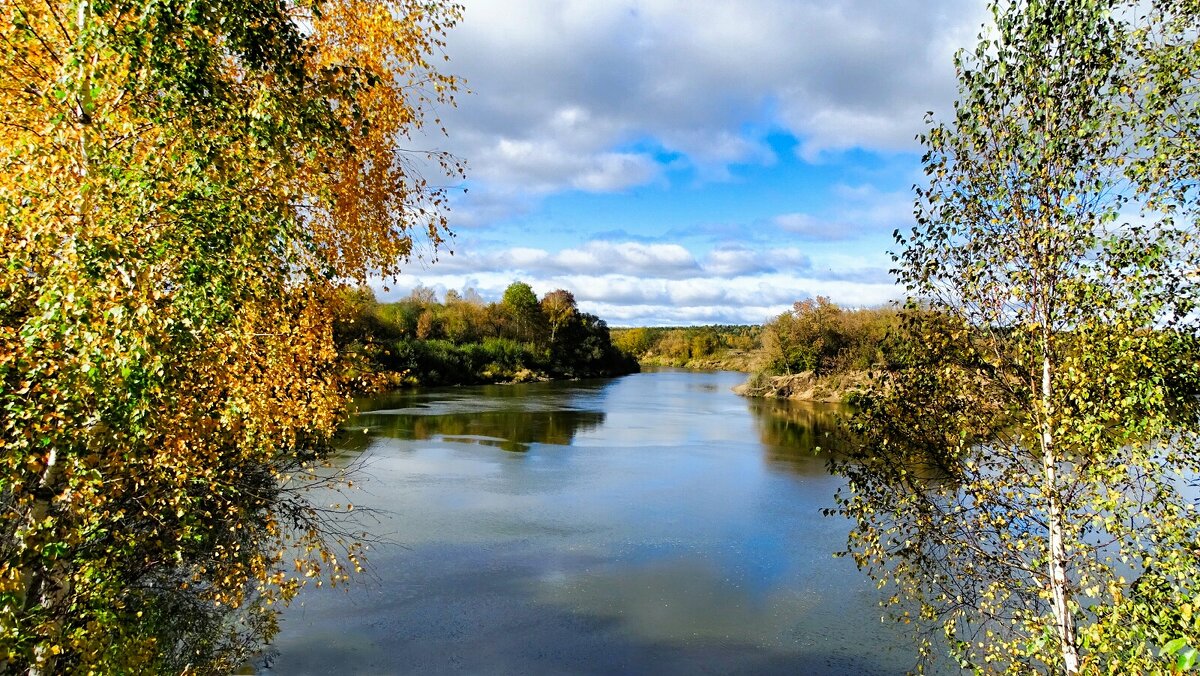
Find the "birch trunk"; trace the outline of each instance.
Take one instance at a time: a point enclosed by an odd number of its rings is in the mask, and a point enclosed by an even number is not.
[[[1057,489],[1057,464],[1055,454],[1053,433],[1049,415],[1051,388],[1051,365],[1049,355],[1043,358],[1042,397],[1043,412],[1041,430],[1042,458],[1044,485],[1048,501],[1047,516],[1048,546],[1048,569],[1054,616],[1065,672],[1068,676],[1079,672],[1079,660],[1075,621],[1069,606],[1070,595],[1066,570],[1067,566],[1067,556],[1063,536],[1063,512]]]

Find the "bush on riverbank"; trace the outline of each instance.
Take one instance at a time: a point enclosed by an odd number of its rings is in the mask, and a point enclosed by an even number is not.
[[[801,399],[819,401],[841,401],[865,383],[869,369],[888,363],[899,324],[899,312],[893,308],[844,310],[823,297],[795,303],[793,308],[761,326],[716,325],[693,327],[637,327],[612,330],[612,341],[625,352],[634,355],[642,365],[746,371],[752,376],[737,392],[746,396]]]
[[[762,343],[764,366],[762,372],[772,375],[788,375],[810,371],[819,377],[837,373],[868,370],[887,361],[890,340],[899,324],[899,312],[893,308],[844,310],[823,296],[795,303],[792,310],[781,314],[762,328]]]
[[[759,363],[747,383],[737,389],[738,393],[747,396],[786,398],[819,401],[845,401],[868,382],[868,370],[888,364],[894,351],[900,313],[894,308],[844,310],[824,297],[796,302],[791,310],[782,314],[763,326]]]

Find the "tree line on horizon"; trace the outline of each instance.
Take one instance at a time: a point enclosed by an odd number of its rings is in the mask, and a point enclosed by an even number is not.
[[[517,280],[507,287],[500,301],[488,303],[474,289],[447,291],[441,302],[432,288],[418,286],[405,298],[392,302],[378,302],[370,288],[361,288],[345,293],[343,309],[334,327],[335,342],[347,358],[349,368],[365,390],[408,384],[434,385],[509,382],[542,379],[605,377],[635,372],[638,362],[613,344],[606,321],[579,309],[572,292],[562,289],[552,290],[539,299],[528,284]]]
[[[796,301],[791,308],[759,325],[713,325],[682,327],[638,327],[613,329],[613,343],[646,365],[743,370],[758,376],[788,375],[809,371],[819,376],[849,372],[865,372],[886,362],[899,335],[899,307],[889,307],[845,309],[823,296]]]

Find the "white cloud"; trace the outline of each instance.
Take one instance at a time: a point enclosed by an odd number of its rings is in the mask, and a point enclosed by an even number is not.
[[[450,256],[426,268],[433,273],[484,272],[506,271],[515,274],[547,275],[552,274],[616,274],[667,278],[688,276],[700,272],[701,266],[689,251],[677,244],[629,242],[590,241],[578,247],[568,248],[552,253],[541,249],[525,247],[512,247]]]
[[[620,242],[594,241],[586,244],[581,248],[563,250],[555,258],[560,270],[575,272],[619,272],[625,274],[652,276],[674,276],[698,271],[698,265],[692,254],[678,244],[648,244],[637,242]]]
[[[746,0],[736,3],[698,3],[691,0],[560,1],[554,0],[465,0],[464,20],[448,35],[449,70],[464,77],[469,92],[460,95],[457,109],[438,111],[452,136],[434,140],[467,160],[473,189],[494,204],[453,214],[454,222],[469,227],[529,209],[529,199],[564,191],[617,192],[663,180],[664,162],[644,148],[659,148],[676,157],[674,166],[691,166],[702,180],[726,180],[731,163],[771,164],[776,158],[765,142],[766,131],[783,130],[801,139],[797,152],[815,162],[825,153],[858,147],[873,150],[912,149],[926,109],[946,109],[955,87],[951,55],[956,47],[970,43],[985,15],[979,0]]]
[[[737,246],[719,247],[698,258],[679,245],[597,241],[555,252],[532,248],[516,247],[450,259],[407,274],[381,298],[392,299],[406,295],[415,285],[431,286],[439,290],[474,288],[487,299],[498,300],[507,285],[519,279],[530,284],[539,295],[561,287],[572,291],[584,310],[595,313],[613,324],[758,323],[789,308],[794,301],[821,294],[849,306],[878,305],[901,295],[885,271],[851,255],[821,257],[833,267],[816,268],[806,253],[794,248],[758,250]]]
[[[727,244],[713,249],[704,258],[703,268],[709,273],[721,277],[768,273],[789,270],[797,272],[808,270],[812,266],[809,257],[796,248],[777,248],[764,251],[737,244]]]
[[[537,266],[548,260],[549,256],[545,251],[538,249],[522,247],[515,247],[507,251],[508,262],[516,269],[525,269]]]
[[[592,165],[580,173],[572,182],[573,187],[588,192],[615,192],[648,182],[660,173],[660,167],[653,159],[643,154],[623,153],[604,153],[592,159]]]
[[[492,146],[476,149],[473,159],[478,178],[485,180],[494,190],[498,187],[508,190],[518,189],[530,193],[547,193],[566,188],[573,188],[589,192],[613,192],[648,182],[659,174],[660,169],[653,159],[643,154],[619,152],[583,152],[565,147],[551,136],[539,141],[498,138]]]

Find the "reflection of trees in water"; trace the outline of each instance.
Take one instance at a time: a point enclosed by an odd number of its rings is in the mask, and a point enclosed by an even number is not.
[[[589,398],[599,394],[613,382],[610,378],[595,380],[534,382],[421,389],[408,389],[366,397],[356,400],[354,409],[360,411],[373,411],[393,409],[460,408],[465,413],[474,408],[495,409],[501,407],[528,410],[531,405],[546,404],[548,408],[560,409],[591,408],[583,403]]]
[[[413,440],[440,438],[455,442],[489,445],[511,451],[526,451],[532,443],[570,445],[578,432],[598,428],[605,420],[605,412],[584,409],[593,404],[591,398],[603,390],[608,381],[573,381],[567,382],[545,382],[400,391],[358,400],[355,409],[368,412],[352,416],[346,425],[345,437],[340,447],[349,452],[365,450],[374,435]]]
[[[766,450],[767,459],[802,474],[823,474],[829,471],[828,463],[832,459],[835,464],[849,462],[858,452],[856,440],[847,424],[853,411],[849,406],[840,404],[764,398],[749,398],[749,408],[758,425],[761,440]],[[902,466],[908,478],[920,486],[943,489],[946,485],[953,485],[951,479],[953,475],[936,455],[926,449],[922,452],[894,458],[895,466]]]
[[[809,475],[826,473],[826,462],[831,455],[840,454],[849,440],[845,428],[839,421],[849,414],[849,408],[842,405],[777,399],[749,398],[748,406],[756,422],[769,461],[780,464],[798,473]]]
[[[420,440],[441,437],[456,441],[483,443],[514,451],[525,451],[531,443],[570,445],[578,432],[597,428],[605,421],[605,413],[597,411],[557,410],[545,411],[503,410],[433,415],[394,414],[371,414],[356,416],[354,425],[368,428],[375,434],[404,439]]]
[[[341,449],[351,452],[364,450],[374,435],[413,440],[442,438],[448,441],[489,445],[511,451],[526,451],[532,443],[570,445],[578,432],[598,428],[605,421],[605,412],[572,408],[572,400],[599,392],[600,385],[572,383],[568,386],[558,383],[531,383],[522,385],[473,387],[442,391],[404,391],[358,401],[357,408],[368,412],[353,416],[347,423]]]

